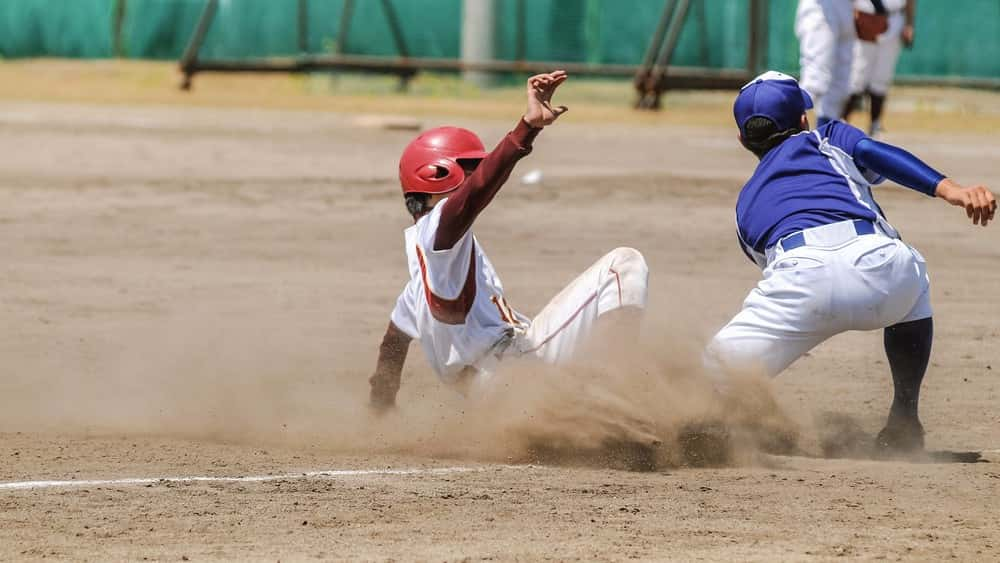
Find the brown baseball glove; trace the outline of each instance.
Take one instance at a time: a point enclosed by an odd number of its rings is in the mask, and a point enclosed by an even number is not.
[[[854,15],[856,29],[858,38],[863,41],[874,42],[880,34],[884,33],[888,28],[888,17],[883,14],[873,14],[855,10]]]

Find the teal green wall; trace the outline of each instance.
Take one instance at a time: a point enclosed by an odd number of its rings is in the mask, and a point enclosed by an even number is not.
[[[529,59],[628,64],[640,62],[665,1],[661,0],[528,0],[526,53]],[[1000,0],[925,0],[919,3],[916,47],[901,55],[899,74],[1000,78]],[[1,0],[0,5],[0,56],[9,58],[43,56],[96,58],[112,56],[114,0]],[[207,37],[202,56],[232,58],[294,54],[297,50],[296,27],[296,0],[221,0],[218,16]],[[676,52],[674,64],[739,69],[746,61],[748,0],[694,0]],[[128,0],[122,31],[126,57],[176,60],[181,53],[204,5],[204,0]],[[393,0],[403,24],[405,37],[413,56],[458,57],[460,45],[461,0]],[[391,55],[396,53],[379,1],[357,0],[347,47],[349,54]],[[792,30],[796,0],[770,0],[770,24],[767,52],[768,66],[790,72],[798,71],[798,47]],[[313,52],[331,52],[336,38],[343,0],[309,0],[310,20],[309,49]],[[497,0],[499,21],[497,50],[499,58],[513,58],[516,53],[516,1]]]

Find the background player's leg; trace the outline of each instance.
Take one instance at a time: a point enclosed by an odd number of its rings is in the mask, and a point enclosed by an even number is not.
[[[855,39],[853,27],[849,27],[847,32],[841,31],[837,37],[833,50],[834,59],[829,87],[827,93],[822,102],[819,110],[821,115],[832,120],[841,118],[847,101],[850,95],[851,80],[856,38]]]
[[[872,75],[870,83],[871,101],[871,125],[869,134],[875,136],[881,129],[881,119],[887,94],[891,85],[902,44],[900,38],[898,34],[885,37],[876,45],[877,55],[873,63]]]
[[[859,109],[863,98],[867,93],[874,68],[874,60],[878,47],[874,43],[856,40],[853,47],[853,58],[851,74],[850,88],[851,94],[845,106],[842,118],[846,121],[853,110]]]
[[[870,92],[870,108],[871,124],[869,130],[869,136],[876,136],[881,130],[881,117],[886,96],[883,94],[878,94],[874,92]]]
[[[849,97],[844,110],[842,120],[847,121],[851,114],[855,109],[859,109],[861,105],[863,99],[863,95],[859,93],[854,93]]]
[[[918,407],[920,388],[928,363],[932,345],[933,333],[933,318],[928,318],[897,324],[884,329],[884,343],[886,354],[891,370],[894,389],[894,397],[885,428],[878,435],[877,444],[880,448],[905,451],[921,449],[923,445],[923,429],[919,420]]]
[[[801,76],[800,85],[812,96],[818,119],[825,119],[823,112],[823,99],[829,90],[834,71],[836,39],[834,27],[819,2],[815,0],[807,0],[799,3],[796,18],[795,31],[800,43],[800,58]]]

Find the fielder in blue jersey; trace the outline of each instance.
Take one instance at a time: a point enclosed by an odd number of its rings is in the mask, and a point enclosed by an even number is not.
[[[706,364],[714,374],[723,375],[747,371],[775,376],[809,350],[834,335],[845,331],[884,329],[884,344],[894,383],[894,398],[886,424],[876,438],[876,447],[886,453],[922,450],[924,432],[918,416],[918,399],[931,348],[933,329],[926,264],[920,254],[902,241],[872,196],[871,185],[885,179],[964,208],[974,224],[985,226],[994,218],[997,202],[987,187],[963,187],[902,149],[873,140],[851,125],[835,120],[810,131],[805,111],[813,106],[809,96],[792,77],[772,71],[763,74],[742,88],[733,106],[741,143],[761,160],[739,195],[735,212],[739,243],[745,254],[763,270],[763,278],[745,300],[741,311],[716,335],[706,350]]]

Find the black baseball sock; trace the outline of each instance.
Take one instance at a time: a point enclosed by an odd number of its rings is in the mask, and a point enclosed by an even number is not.
[[[918,422],[918,405],[920,388],[928,363],[932,345],[933,333],[933,322],[931,317],[919,320],[897,324],[884,329],[884,346],[891,370],[894,388],[894,396],[889,418],[889,424],[896,422]]]
[[[851,95],[847,101],[844,108],[843,115],[842,119],[846,122],[852,112],[860,107],[862,99],[862,94],[858,93]]]
[[[886,97],[886,95],[880,94],[870,93],[870,110],[871,120],[874,124],[880,122]]]

